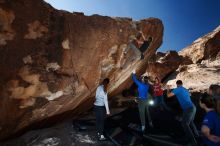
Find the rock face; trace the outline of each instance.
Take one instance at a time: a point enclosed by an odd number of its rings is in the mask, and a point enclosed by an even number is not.
[[[176,80],[182,80],[185,87],[189,89],[193,92],[204,92],[208,89],[211,84],[216,84],[220,85],[220,45],[220,25],[212,32],[200,38],[193,42],[193,44],[185,48],[181,52],[170,51],[166,53],[161,53],[159,52],[155,55],[149,60],[145,74],[150,76],[153,80],[157,76],[163,81],[168,84],[176,88]]]
[[[191,58],[194,63],[201,63],[202,60],[212,59],[213,60],[219,59],[220,53],[220,26],[213,31],[214,32],[209,33],[206,35],[200,38],[193,42],[193,44],[185,48],[181,51],[178,53],[183,56],[187,56]]]
[[[130,77],[132,70],[136,68],[139,75],[145,71],[148,59],[153,55],[162,43],[163,29],[163,24],[159,19],[151,18],[135,22],[127,18],[112,18],[95,15],[91,16],[85,16],[81,13],[71,13],[56,10],[42,0],[21,0],[13,1],[1,0],[0,5],[0,82],[0,138],[2,139],[32,124],[72,110],[75,115],[86,110],[92,106],[95,90],[100,82],[104,78],[109,77],[111,81],[109,88],[110,95],[113,96],[132,84]],[[136,59],[132,62],[128,62],[129,65],[122,69],[119,68],[122,60],[131,57],[133,52],[128,52],[127,58],[122,58],[122,52],[128,45],[129,41],[140,29],[146,37],[153,36],[153,42],[145,53],[145,60]]]
[[[168,51],[167,53],[163,53],[159,52],[152,57],[148,63],[147,69],[146,70],[146,74],[153,78],[157,77],[163,81],[165,78],[177,70],[180,65],[185,65],[192,64],[192,61],[187,57],[180,56],[176,51]]]
[[[176,72],[175,72],[167,79],[170,80],[168,83],[174,86],[177,79],[183,80],[184,86],[194,92],[203,92],[207,90],[211,84],[216,84],[220,85],[220,62],[219,58],[220,50],[220,27],[218,27],[212,32],[196,40],[193,44],[179,52],[180,55],[191,58],[194,63],[194,64],[189,65],[181,66],[180,65]]]
[[[180,67],[177,71],[170,76],[169,75],[168,81],[169,79],[168,84],[174,86],[172,87],[176,87],[176,85],[175,85],[177,80],[182,80],[184,84],[184,88],[185,87],[193,92],[202,92],[207,91],[207,90],[211,84],[219,84],[220,86],[220,68],[218,67],[210,67],[205,65],[197,64],[193,64],[189,65]]]

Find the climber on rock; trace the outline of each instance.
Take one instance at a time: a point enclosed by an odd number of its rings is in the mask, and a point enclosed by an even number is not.
[[[108,102],[107,87],[109,83],[110,82],[108,78],[107,78],[103,80],[102,84],[99,85],[96,91],[95,101],[94,106],[96,118],[96,124],[98,135],[98,139],[101,141],[106,140],[105,136],[104,135],[104,122],[106,114],[109,115],[110,115],[110,112]]]
[[[121,68],[120,66],[121,70],[125,64],[126,66],[126,63],[128,63],[132,62],[137,59],[138,59],[138,58],[142,60],[143,58],[144,60],[144,53],[148,48],[150,45],[152,41],[152,37],[148,37],[150,38],[146,39],[142,32],[138,32],[135,38],[131,40],[129,44],[123,51],[123,53],[122,58],[127,62],[122,63]],[[129,51],[130,49],[132,52],[132,53],[131,57],[128,58],[127,56],[129,55],[127,55]]]
[[[144,59],[144,53],[148,48],[152,41],[152,37],[148,37],[150,38],[146,39],[143,33],[142,32],[138,32],[135,39],[133,39],[129,45],[128,49],[129,48],[133,50],[133,52],[137,53],[134,55],[138,55],[135,57],[140,57],[141,60]],[[126,54],[127,53],[127,49],[124,53]]]
[[[149,47],[153,39],[151,38],[153,37],[150,37],[147,39],[146,40],[143,34],[144,33],[141,33],[142,35],[142,37],[144,40],[142,44],[139,49],[141,53],[141,59],[144,59],[144,53]]]

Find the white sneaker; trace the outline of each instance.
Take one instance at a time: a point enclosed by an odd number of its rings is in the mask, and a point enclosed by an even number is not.
[[[105,141],[106,139],[104,135],[100,135],[99,140],[101,141]]]
[[[145,126],[141,126],[141,129],[144,133],[145,129]]]
[[[149,125],[152,129],[154,127],[152,122],[150,122]]]

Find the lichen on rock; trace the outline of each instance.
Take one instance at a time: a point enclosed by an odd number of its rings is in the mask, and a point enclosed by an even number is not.
[[[15,18],[15,16],[13,12],[14,11],[7,11],[1,8],[0,9],[0,45],[6,45],[8,40],[12,40],[14,38],[15,34],[15,32],[12,27],[12,24]]]
[[[36,20],[33,22],[28,24],[28,32],[29,33],[25,34],[24,38],[27,39],[34,39],[41,38],[44,34],[48,32],[48,28],[44,26],[37,20]]]
[[[62,43],[63,50],[64,49],[70,49],[69,43],[69,39],[65,39]]]

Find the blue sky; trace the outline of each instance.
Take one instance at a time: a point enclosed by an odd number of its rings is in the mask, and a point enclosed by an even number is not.
[[[84,12],[85,15],[89,15],[98,14],[106,16],[110,16],[129,17],[135,20],[138,20],[150,17],[154,17],[158,18],[162,20],[164,25],[164,34],[163,43],[159,50],[159,51],[174,50],[178,51],[187,46],[191,44],[194,40],[211,31],[217,27],[220,23],[220,13],[219,9],[220,5],[220,0],[44,0],[49,3],[54,7],[58,9],[63,9],[72,12]]]

